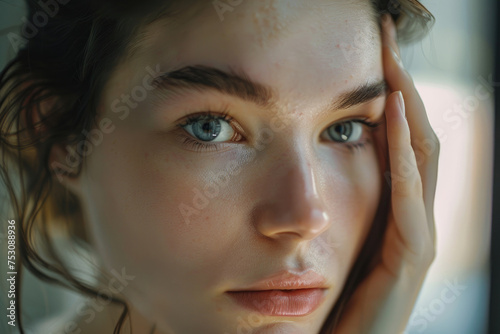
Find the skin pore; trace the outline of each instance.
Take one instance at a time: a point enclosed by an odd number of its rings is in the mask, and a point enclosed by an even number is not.
[[[98,117],[111,119],[114,127],[86,158],[82,173],[78,178],[66,180],[68,186],[81,200],[92,245],[108,270],[125,268],[127,274],[135,276],[121,292],[130,306],[134,332],[145,334],[154,322],[158,333],[237,333],[243,322],[250,324],[254,333],[317,333],[336,301],[370,227],[379,203],[382,181],[377,140],[383,126],[373,129],[361,123],[352,123],[354,138],[348,139],[365,146],[351,149],[344,143],[334,141],[328,131],[335,132],[335,125],[354,119],[365,119],[374,123],[384,120],[385,92],[381,91],[364,103],[338,108],[346,92],[383,81],[381,45],[375,14],[368,0],[338,1],[261,0],[244,2],[220,17],[210,1],[199,4],[177,20],[162,19],[145,28],[143,41],[132,56],[124,58],[114,71],[102,95]],[[284,317],[258,315],[237,305],[225,295],[225,291],[241,289],[284,269],[299,272],[313,270],[325,277],[329,288],[324,303],[308,316]],[[270,89],[272,108],[224,92],[220,89],[178,87],[164,80],[153,89],[143,79],[152,77],[146,68],[159,69],[158,75],[187,66],[205,66],[229,73],[246,74],[248,79]],[[177,124],[187,124],[186,116],[209,112],[219,116],[227,109],[233,121],[220,121],[225,139],[209,142],[219,146],[206,149],[186,143],[187,138],[202,142]],[[238,172],[230,175],[227,184],[218,186],[218,193],[207,185],[217,182],[212,175],[228,170],[227,166],[235,162],[239,164]],[[141,101],[130,98],[138,86],[145,87],[146,96]],[[196,190],[207,198],[207,205],[197,209]]]

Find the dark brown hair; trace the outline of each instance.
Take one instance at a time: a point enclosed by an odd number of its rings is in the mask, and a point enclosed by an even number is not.
[[[10,198],[10,212],[16,217],[18,249],[16,291],[16,310],[20,332],[24,333],[21,311],[20,284],[23,267],[42,280],[70,288],[92,297],[99,296],[96,288],[78,279],[68,271],[53,245],[52,232],[56,229],[66,228],[71,239],[84,246],[86,237],[78,199],[66,190],[64,186],[54,180],[61,173],[71,173],[67,170],[55,170],[49,166],[49,155],[53,146],[57,144],[73,145],[85,139],[84,134],[95,126],[96,110],[101,92],[118,62],[125,57],[140,29],[161,17],[176,17],[191,1],[109,1],[58,0],[57,12],[33,34],[25,35],[29,27],[23,26],[23,44],[0,74],[0,148],[1,160],[0,175]],[[333,333],[345,305],[358,285],[376,262],[384,232],[389,200],[389,190],[386,184],[374,222],[337,302],[324,324],[321,333]],[[399,40],[403,42],[417,40],[426,34],[435,18],[418,0],[372,0],[378,20],[383,13],[390,13],[397,24]],[[113,295],[111,301],[124,307],[114,332],[119,333],[128,314],[128,307],[125,301]],[[27,0],[28,18],[43,10],[37,0]],[[40,113],[41,103],[49,101],[51,106],[49,113]],[[83,163],[79,163],[76,175],[80,172]]]

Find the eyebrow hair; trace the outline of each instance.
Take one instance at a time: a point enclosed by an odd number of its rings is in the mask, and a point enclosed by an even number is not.
[[[338,109],[344,109],[370,101],[378,97],[383,96],[386,92],[388,88],[386,81],[384,79],[380,81],[373,83],[366,83],[351,91],[342,94],[338,100],[333,102],[331,109],[335,110]]]
[[[265,109],[276,109],[277,104],[278,94],[270,87],[257,82],[252,81],[247,74],[241,71],[239,73],[231,69],[227,72],[221,70],[213,67],[197,65],[195,66],[186,66],[179,69],[164,73],[154,78],[153,83],[155,90],[168,91],[174,91],[185,89],[192,90],[196,90],[201,92],[212,89],[224,94],[234,96],[253,103]],[[352,90],[344,93],[330,103],[329,110],[334,111],[341,109],[345,109],[368,102],[385,94],[387,90],[387,82],[383,79],[377,82],[363,84]]]

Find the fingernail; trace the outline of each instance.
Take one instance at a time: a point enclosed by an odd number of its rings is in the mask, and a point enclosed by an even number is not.
[[[394,23],[390,25],[389,30],[390,35],[393,40],[396,41],[397,39],[397,32],[395,24]]]
[[[389,15],[388,13],[384,13],[381,18],[382,24],[387,25],[387,24],[389,21]]]
[[[399,109],[402,115],[406,118],[405,113],[405,108],[404,99],[401,91],[399,91],[397,92],[398,98]]]

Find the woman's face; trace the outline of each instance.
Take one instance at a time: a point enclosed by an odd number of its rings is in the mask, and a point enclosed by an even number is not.
[[[336,1],[262,0],[205,3],[191,8],[174,21],[165,17],[145,28],[142,41],[133,54],[119,64],[106,85],[99,110],[102,127],[88,136],[92,151],[87,154],[83,172],[75,184],[83,205],[89,232],[93,243],[106,266],[134,277],[121,292],[133,308],[164,332],[183,333],[272,333],[317,333],[337,299],[371,225],[379,202],[382,180],[375,130],[361,123],[347,121],[360,118],[376,122],[384,119],[385,94],[378,23],[369,1]],[[294,310],[273,298],[270,305],[253,310],[242,306],[226,292],[232,290],[243,290],[272,275],[287,270],[298,275],[312,270],[326,279],[318,308],[302,302]],[[182,71],[160,79],[153,85],[152,78],[176,70]],[[233,120],[222,118],[226,110]],[[194,69],[181,69],[186,66],[199,66]],[[214,118],[206,118],[209,110]]]

